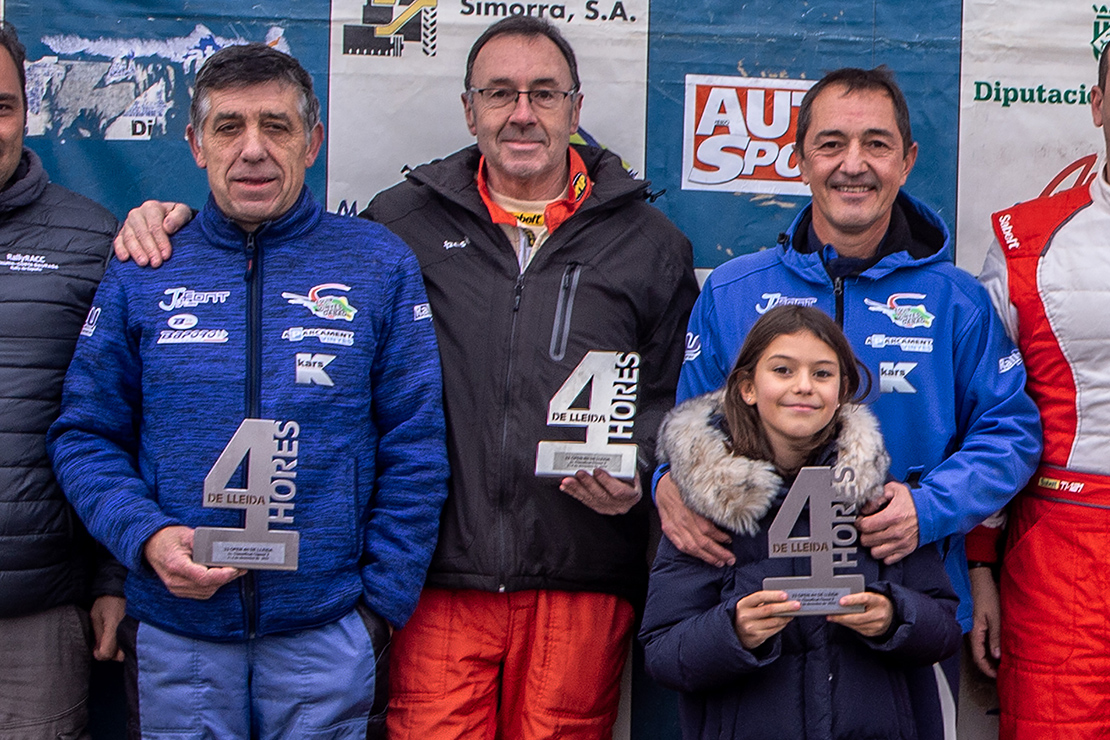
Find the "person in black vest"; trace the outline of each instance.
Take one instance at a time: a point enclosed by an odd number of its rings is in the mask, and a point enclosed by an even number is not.
[[[88,536],[56,483],[45,448],[45,433],[58,414],[64,376],[83,322],[95,323],[96,316],[85,317],[109,256],[117,222],[107,210],[83,197],[51,183],[38,156],[22,145],[27,112],[23,47],[12,25],[0,22],[0,228],[0,400],[0,584],[0,736],[8,740],[85,737],[91,655],[100,660],[123,659],[116,645],[116,628],[124,612],[122,567]]]

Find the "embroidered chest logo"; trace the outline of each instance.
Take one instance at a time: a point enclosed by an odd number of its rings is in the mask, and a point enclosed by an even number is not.
[[[229,334],[227,330],[221,329],[190,329],[188,330],[162,330],[156,342],[158,344],[220,344],[228,342]]]
[[[908,381],[908,375],[919,364],[915,362],[880,362],[880,393],[917,393],[917,389]]]
[[[296,353],[295,360],[295,380],[296,384],[317,385],[331,387],[335,385],[324,369],[337,357],[333,355],[316,353]]]
[[[874,334],[867,337],[865,341],[866,345],[876,349],[881,349],[887,347],[897,347],[906,352],[933,353],[933,337],[888,336],[883,334]]]
[[[180,313],[172,316],[167,320],[167,324],[173,329],[184,330],[193,328],[198,325],[199,320],[195,315],[187,313]]]
[[[281,338],[293,342],[299,342],[309,338],[316,338],[320,343],[333,345],[354,346],[354,332],[335,329],[317,328],[291,327],[283,331]]]
[[[225,304],[230,295],[230,291],[197,291],[184,287],[167,288],[163,293],[170,299],[158,302],[158,307],[165,311],[173,311],[183,308],[192,308],[204,304]]]
[[[869,310],[884,314],[897,326],[904,328],[930,327],[936,316],[926,310],[924,304],[909,305],[901,304],[900,301],[907,300],[918,300],[926,298],[926,294],[908,293],[896,293],[890,295],[885,304],[865,298],[864,301]]]
[[[817,302],[817,297],[795,297],[785,296],[780,293],[765,293],[760,297],[766,301],[764,305],[756,304],[755,309],[758,313],[762,315],[775,306],[784,305],[814,306]]]
[[[321,295],[322,291],[328,290],[351,291],[350,287],[342,284],[334,283],[326,283],[311,288],[306,296],[284,291],[281,295],[291,304],[305,306],[314,316],[328,320],[338,320],[353,321],[354,316],[358,309],[350,305],[346,296],[329,295]]]
[[[47,270],[54,271],[59,270],[59,264],[48,261],[46,257],[42,255],[15,253],[6,253],[5,257],[0,260],[0,267],[7,267],[9,272],[42,272]]]

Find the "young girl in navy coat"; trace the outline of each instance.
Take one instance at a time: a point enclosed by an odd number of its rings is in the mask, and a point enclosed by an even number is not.
[[[889,462],[875,416],[860,404],[860,366],[840,328],[820,309],[786,305],[768,311],[754,325],[722,390],[691,399],[670,412],[660,432],[660,458],[666,461],[687,506],[731,532],[735,565],[718,568],[680,552],[664,537],[651,576],[642,633],[648,672],[662,684],[680,691],[683,738],[798,740],[943,738],[942,723],[914,716],[922,706],[938,706],[914,692],[936,691],[932,665],[956,652],[961,632],[955,617],[957,602],[934,546],[923,547],[891,566],[872,559],[864,547],[855,548],[855,567],[835,569],[837,574],[863,573],[867,590],[841,597],[839,604],[863,606],[862,612],[832,616],[795,616],[801,604],[780,591],[762,589],[766,576],[809,576],[810,563],[807,557],[768,558],[768,529],[798,471],[805,466],[833,466],[839,498],[869,512],[882,506]],[[799,517],[791,536],[807,535],[808,508]]]

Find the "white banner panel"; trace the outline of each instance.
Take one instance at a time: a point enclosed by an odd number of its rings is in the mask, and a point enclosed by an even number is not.
[[[1110,9],[1079,0],[1012,0],[1004,4],[964,1],[963,14],[957,216],[957,263],[977,275],[992,237],[988,215],[1011,205],[1087,181],[1099,171],[1104,144],[1101,131],[1093,126],[1089,101],[1090,87],[1097,83],[1095,48],[1101,49],[1110,26]]]
[[[584,97],[580,126],[597,141],[617,153],[638,172],[643,172],[647,66],[648,0],[565,0],[561,2],[517,2],[496,0],[358,0],[332,0],[331,11],[328,165],[328,210],[336,211],[360,210],[376,192],[401,180],[403,166],[414,167],[474,142],[465,125],[461,101],[466,57],[472,43],[488,25],[510,15],[536,15],[554,22],[575,48]]]

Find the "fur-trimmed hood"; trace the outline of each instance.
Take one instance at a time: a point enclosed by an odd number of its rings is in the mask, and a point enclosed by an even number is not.
[[[658,458],[671,464],[670,474],[684,501],[691,510],[732,531],[752,535],[758,531],[758,523],[770,508],[783,486],[783,481],[771,462],[733,456],[726,447],[727,436],[715,421],[722,413],[723,390],[688,399],[670,412],[660,428]],[[834,485],[845,500],[859,505],[882,495],[890,461],[884,446],[877,419],[869,409],[855,404],[845,404],[840,413],[840,431],[836,439],[838,453],[834,471]]]

